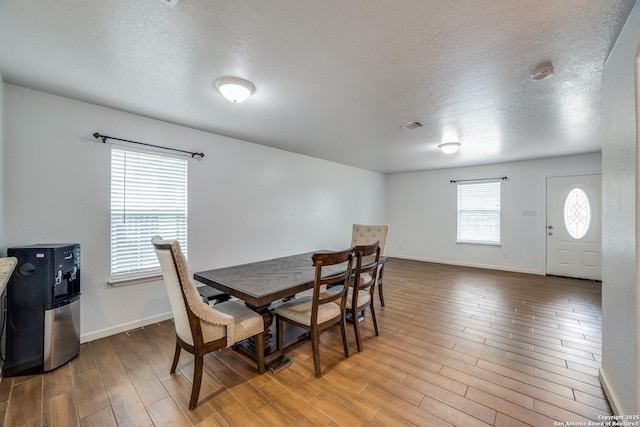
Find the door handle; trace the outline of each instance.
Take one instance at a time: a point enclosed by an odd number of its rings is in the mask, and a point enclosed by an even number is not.
[[[554,228],[552,227],[554,226],[550,225],[546,227],[551,230]]]

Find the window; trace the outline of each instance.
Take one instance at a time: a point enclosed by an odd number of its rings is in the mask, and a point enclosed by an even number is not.
[[[500,244],[500,224],[501,220],[500,201],[500,188],[501,182],[463,183],[458,183],[457,238],[457,243]]]
[[[111,166],[111,281],[115,282],[160,274],[159,264],[153,247],[150,242],[153,235],[160,235],[166,239],[178,239],[186,256],[187,250],[187,160],[138,152],[112,149]]]

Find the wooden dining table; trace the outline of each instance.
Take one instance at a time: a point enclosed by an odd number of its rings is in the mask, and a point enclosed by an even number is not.
[[[264,320],[264,330],[265,362],[266,368],[276,372],[291,364],[290,360],[278,349],[271,328],[273,321],[272,308],[281,300],[293,296],[298,293],[314,287],[315,268],[311,258],[314,253],[327,251],[315,251],[245,264],[202,271],[194,273],[194,280],[215,288],[244,301],[247,306],[262,316]],[[256,360],[255,341],[251,339],[245,343],[238,345],[237,349]],[[332,266],[324,269],[329,276],[340,271],[341,266]],[[387,263],[387,257],[380,257],[380,263]]]

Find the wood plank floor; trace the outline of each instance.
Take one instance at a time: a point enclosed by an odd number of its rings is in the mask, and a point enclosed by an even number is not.
[[[422,426],[552,426],[557,422],[597,420],[599,415],[612,414],[597,377],[601,361],[601,283],[595,282],[458,267],[392,258],[385,268],[385,307],[376,306],[382,335],[375,338],[369,314],[363,324],[365,351],[357,354],[353,330],[349,330],[352,357],[343,358],[339,329],[324,332],[320,352],[324,377],[314,378],[310,343],[301,344],[288,353],[294,364],[280,372],[261,375],[243,357],[229,349],[205,357],[205,373],[199,406],[193,411],[186,410],[193,371],[192,357],[183,352],[177,375],[169,375],[174,345],[173,325],[170,320],[81,345],[81,354],[69,363],[46,375],[2,379],[0,386],[0,417],[6,426],[289,426],[417,425]]]

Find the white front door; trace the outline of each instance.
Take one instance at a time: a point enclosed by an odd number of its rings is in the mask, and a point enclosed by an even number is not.
[[[546,251],[547,255],[546,270],[547,275],[553,275],[598,280],[602,279],[601,254],[601,174],[593,175],[558,177],[547,178],[547,208]]]

